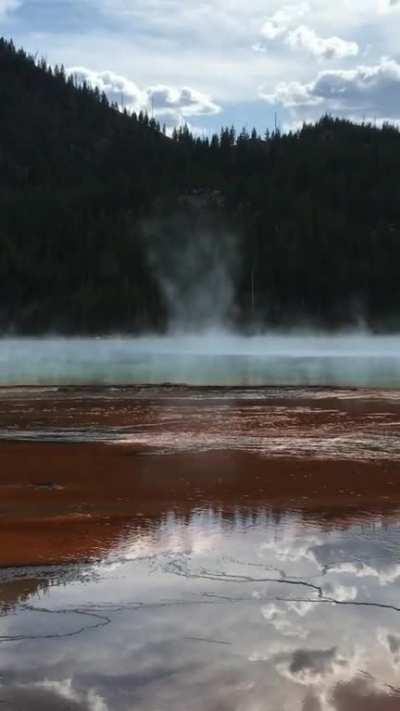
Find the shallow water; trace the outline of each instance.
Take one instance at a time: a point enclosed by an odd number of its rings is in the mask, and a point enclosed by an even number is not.
[[[84,709],[92,711],[162,710],[167,711],[227,710],[354,711],[364,708],[382,711],[399,708],[398,676],[400,661],[400,563],[400,512],[384,516],[369,516],[367,510],[342,521],[303,517],[289,511],[273,511],[264,506],[251,510],[239,507],[230,513],[215,509],[211,506],[194,509],[185,517],[166,510],[157,522],[145,520],[127,526],[100,562],[84,565],[3,570],[0,580],[0,637],[1,699],[6,708],[37,710]]]
[[[320,388],[66,387],[2,388],[0,399],[0,708],[22,711],[312,711],[397,711],[400,707],[400,391]]]
[[[400,387],[400,336],[383,337],[355,334],[336,336],[314,336],[306,334],[284,336],[274,335],[256,336],[247,338],[223,332],[213,332],[195,336],[181,335],[164,337],[122,338],[81,338],[0,339],[0,385],[83,384],[187,383],[197,385],[330,385],[337,386]]]
[[[250,388],[175,386],[143,387],[11,387],[0,390],[3,407],[0,412],[0,440],[57,442],[64,443],[104,443],[133,448],[147,454],[168,455],[205,453],[222,451],[250,453],[266,457],[315,458],[325,460],[371,461],[376,460],[400,461],[400,390],[266,387]]]

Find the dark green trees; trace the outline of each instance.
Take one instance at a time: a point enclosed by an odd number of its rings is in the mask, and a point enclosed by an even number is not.
[[[167,328],[170,305],[165,289],[167,264],[173,278],[180,271],[170,260],[199,254],[199,239],[209,250],[226,264],[214,273],[229,274],[231,302],[225,309],[231,324],[244,328],[308,324],[332,328],[362,321],[377,329],[400,328],[400,181],[400,133],[392,126],[359,125],[325,116],[315,125],[284,135],[223,129],[219,135],[201,138],[192,135],[187,127],[179,127],[169,139],[156,121],[143,113],[130,115],[109,104],[105,96],[87,86],[77,86],[61,67],[53,69],[0,39],[0,330],[35,333],[51,330],[88,333]],[[198,228],[207,224],[207,239],[202,240]],[[192,279],[202,280],[197,269],[191,269]],[[163,256],[162,275],[158,267]]]

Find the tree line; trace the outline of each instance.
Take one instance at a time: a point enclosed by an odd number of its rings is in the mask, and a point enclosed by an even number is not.
[[[327,116],[292,133],[236,131],[229,127],[212,136],[194,136],[185,125],[168,136],[156,120],[143,113],[121,111],[99,92],[67,75],[62,67],[53,68],[15,48],[11,41],[0,40],[0,326],[1,332],[38,333],[53,331],[73,333],[137,332],[150,329],[162,331],[169,327],[170,305],[157,269],[160,253],[178,256],[193,244],[195,256],[219,239],[218,259],[225,259],[232,284],[232,302],[226,317],[231,325],[243,329],[304,325],[335,328],[361,321],[378,331],[400,328],[400,281],[398,275],[400,252],[400,132],[393,126],[361,125]],[[205,248],[199,253],[203,232]]]

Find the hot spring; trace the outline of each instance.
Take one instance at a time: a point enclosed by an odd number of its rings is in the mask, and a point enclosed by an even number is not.
[[[361,333],[329,335],[299,333],[293,334],[269,334],[246,337],[222,331],[210,331],[202,334],[177,334],[169,336],[73,338],[52,337],[36,338],[4,338],[0,340],[0,382],[1,386],[24,385],[79,385],[178,384],[224,386],[259,386],[266,385],[309,386],[400,387],[400,336],[378,336]]]

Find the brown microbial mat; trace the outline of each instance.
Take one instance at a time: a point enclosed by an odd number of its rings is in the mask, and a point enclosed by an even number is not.
[[[400,709],[400,392],[385,390],[272,388],[4,388],[0,398],[0,707],[13,710],[176,711],[382,711]]]

